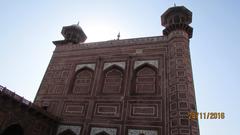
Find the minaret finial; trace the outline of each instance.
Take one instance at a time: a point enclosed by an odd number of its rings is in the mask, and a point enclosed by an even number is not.
[[[120,38],[120,31],[117,36],[117,40],[121,39]]]

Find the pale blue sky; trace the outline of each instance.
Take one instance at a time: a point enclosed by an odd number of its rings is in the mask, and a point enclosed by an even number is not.
[[[193,12],[193,22],[191,25],[194,29],[192,38],[190,44],[197,104],[199,112],[225,112],[226,116],[225,120],[200,120],[200,131],[201,135],[211,135],[215,134],[222,135],[235,135],[239,133],[240,118],[239,114],[240,110],[240,93],[239,89],[240,65],[240,45],[238,41],[240,38],[240,29],[239,25],[240,21],[240,1],[236,0],[203,0],[199,1],[189,0],[103,0],[68,0],[36,1],[32,0],[18,1],[0,0],[0,15],[1,19],[0,32],[0,84],[5,86],[28,99],[33,101],[54,49],[53,40],[64,39],[60,33],[62,26],[69,25],[79,22],[88,37],[87,42],[100,41],[115,39],[119,30],[121,33],[121,38],[128,38],[154,36],[162,35],[163,28],[160,24],[160,17],[163,12],[173,5],[174,1],[177,5],[184,5]]]

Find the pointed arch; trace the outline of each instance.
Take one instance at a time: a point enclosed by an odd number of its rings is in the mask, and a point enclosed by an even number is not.
[[[132,81],[132,86],[131,95],[154,94],[156,93],[157,89],[157,71],[156,67],[155,67],[150,64],[146,63],[142,65],[135,69]]]
[[[135,61],[134,65],[134,69],[136,69],[141,66],[145,64],[148,64],[156,68],[158,68],[158,60],[138,60],[140,61]]]
[[[87,67],[85,67],[81,69],[75,72],[75,73],[72,80],[72,84],[70,89],[70,93],[75,94],[90,94],[91,92],[93,80],[94,71],[91,69]]]
[[[120,94],[122,90],[123,84],[124,70],[120,67],[116,65],[113,65],[104,70],[102,80],[103,84],[101,92],[103,94]]]
[[[13,124],[11,125],[5,129],[1,135],[24,135],[24,129],[20,126],[22,125],[17,124]]]
[[[67,129],[62,132],[57,135],[76,135],[72,130],[68,129]]]
[[[109,135],[107,132],[103,131],[100,132],[95,135]]]

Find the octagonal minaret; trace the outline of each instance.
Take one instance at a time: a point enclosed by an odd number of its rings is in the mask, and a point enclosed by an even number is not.
[[[192,12],[185,7],[183,6],[175,6],[170,8],[162,14],[161,19],[161,24],[166,28],[163,31],[163,35],[169,35],[172,31],[177,30],[183,30],[187,32],[190,39],[192,36],[193,28],[190,26],[189,25],[192,21]]]
[[[189,119],[190,113],[196,113],[197,111],[195,93],[193,81],[193,77],[191,63],[189,44],[190,38],[192,37],[193,29],[189,24],[192,22],[192,12],[183,6],[175,6],[170,8],[164,12],[162,16],[161,15],[162,24],[165,28],[163,31],[163,35],[166,36],[169,41],[168,48],[169,51],[168,56],[168,81],[167,100],[167,104],[168,108],[167,112],[168,118],[168,129],[169,135],[178,135],[182,134],[195,135],[199,135],[198,119]]]

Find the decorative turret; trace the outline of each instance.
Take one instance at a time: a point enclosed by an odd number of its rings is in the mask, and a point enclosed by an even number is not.
[[[162,24],[165,28],[163,31],[163,35],[167,36],[168,35],[173,31],[178,30],[183,30],[187,32],[190,38],[192,37],[192,33],[193,29],[191,26],[188,25],[192,22],[192,12],[185,7],[183,6],[175,6],[170,8],[161,16],[161,20]]]
[[[83,43],[87,38],[87,37],[80,26],[78,24],[76,25],[75,23],[74,25],[66,26],[63,27],[61,32],[65,39],[65,41],[75,43],[75,44],[78,43]]]

